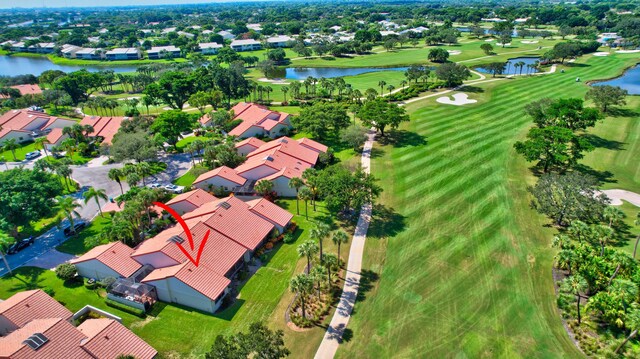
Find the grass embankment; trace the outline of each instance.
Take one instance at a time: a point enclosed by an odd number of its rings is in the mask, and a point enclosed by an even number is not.
[[[402,128],[401,140],[373,151],[373,173],[380,178],[385,191],[382,200],[387,212],[378,210],[367,243],[363,269],[380,275],[380,280],[355,307],[348,340],[338,352],[338,357],[415,357],[427,353],[434,357],[581,357],[565,331],[556,308],[551,270],[553,251],[550,247],[552,231],[543,227],[546,220],[530,209],[526,186],[534,181],[526,164],[513,150],[513,143],[524,136],[531,122],[522,112],[525,104],[543,97],[582,97],[588,89],[584,83],[575,83],[575,77],[590,79],[610,77],[632,63],[631,58],[616,57],[581,59],[564,73],[491,82],[465,89],[479,103],[460,107],[437,104],[434,97],[407,106],[413,120]]]
[[[309,230],[315,221],[327,221],[330,216],[320,203],[315,213],[309,205],[309,221],[305,218],[304,205],[301,201],[301,215],[293,218],[300,228],[296,231],[297,239],[293,244],[282,244],[275,250],[268,253],[265,265],[256,272],[240,290],[240,298],[230,307],[214,315],[204,314],[192,309],[164,303],[158,303],[153,315],[143,320],[105,305],[103,297],[105,293],[88,290],[81,285],[70,287],[55,277],[54,272],[35,268],[24,267],[17,270],[17,275],[0,277],[0,298],[4,299],[19,291],[36,288],[48,288],[54,290],[54,297],[74,312],[87,304],[93,305],[122,317],[125,324],[160,352],[165,357],[181,357],[200,356],[208,350],[218,334],[227,334],[247,329],[250,323],[261,320],[274,328],[285,329],[284,312],[292,298],[288,288],[290,279],[295,272],[301,272],[306,262],[298,258],[297,245],[308,239]],[[295,353],[312,352],[320,341],[325,330],[321,327],[317,327],[308,332],[301,333],[288,331],[285,338],[287,346]],[[57,248],[70,253],[78,254],[86,251],[80,238],[95,234],[104,219],[98,217],[96,222]],[[283,200],[278,203],[291,212],[296,214],[296,204],[294,200]],[[331,240],[325,240],[325,251],[333,253],[337,252]],[[349,245],[344,245],[342,254],[347,254]]]

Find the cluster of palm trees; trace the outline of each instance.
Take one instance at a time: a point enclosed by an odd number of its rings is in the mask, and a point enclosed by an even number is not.
[[[352,88],[351,84],[346,83],[343,77],[329,78],[317,78],[309,76],[302,82],[294,81],[287,86],[283,86],[281,89],[285,95],[285,102],[286,100],[286,94],[290,92],[292,99],[334,98],[333,97],[336,93],[339,99],[345,98],[348,101],[355,102],[359,102],[363,95],[361,91]],[[304,87],[304,93],[302,90]]]
[[[108,173],[108,178],[118,183],[122,194],[124,194],[122,183],[122,181],[126,181],[130,187],[136,187],[142,180],[142,185],[145,186],[146,184],[145,178],[151,175],[154,171],[152,166],[146,162],[139,162],[141,163],[127,164],[121,168],[111,168]]]
[[[249,83],[249,95],[244,99],[248,102],[265,102],[265,94],[266,96],[266,102],[270,102],[270,93],[273,92],[273,88],[269,86],[253,83]]]
[[[113,99],[109,99],[103,96],[94,96],[96,97],[91,97],[84,102],[79,104],[79,106],[84,113],[84,108],[89,108],[92,112],[97,114],[101,116],[115,116],[115,109],[119,108],[120,104],[117,100]]]
[[[535,61],[534,63],[530,64],[528,64],[522,61],[519,61],[513,64],[515,71],[519,71],[519,75],[522,75],[523,70],[526,66],[527,72],[526,70],[526,74],[527,76],[530,72],[534,73],[536,69],[538,69],[540,64],[539,61]],[[509,68],[511,64],[509,61],[507,64],[507,73],[509,70]]]
[[[333,277],[340,267],[340,246],[348,242],[348,236],[343,230],[338,230],[331,235],[331,229],[326,223],[319,223],[308,232],[311,239],[299,245],[297,249],[299,256],[307,259],[307,265],[304,273],[299,274],[292,278],[290,282],[290,287],[291,291],[297,294],[300,299],[301,309],[303,319],[307,320],[307,312],[306,305],[311,296],[314,292],[318,303],[322,303],[322,292],[331,294],[333,287]],[[325,253],[323,251],[323,241],[330,236],[338,248],[337,255]]]
[[[320,194],[319,191],[319,181],[316,170],[313,168],[309,168],[304,171],[301,178],[297,177],[290,179],[289,187],[296,190],[296,205],[297,215],[300,215],[299,201],[302,200],[305,204],[305,216],[308,220],[308,203],[311,202],[314,212],[316,211],[316,201]]]

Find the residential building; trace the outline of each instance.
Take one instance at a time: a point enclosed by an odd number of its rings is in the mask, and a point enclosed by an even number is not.
[[[266,136],[274,138],[286,133],[292,128],[289,114],[273,111],[263,106],[251,103],[240,102],[232,108],[235,115],[234,120],[243,120],[240,124],[230,131],[229,134],[240,138],[244,138],[260,136]]]
[[[196,36],[193,34],[188,32],[182,31],[178,31],[177,34],[181,36],[184,36],[190,39],[192,39]]]
[[[83,48],[78,46],[67,44],[63,45],[62,44],[61,51],[63,57],[68,58],[74,58],[76,57],[76,53],[82,49]]]
[[[89,125],[93,127],[94,131],[89,136],[102,139],[102,143],[108,144],[112,144],[113,138],[120,128],[122,124],[122,122],[128,120],[128,117],[112,117],[90,116],[85,116],[80,122],[81,125]]]
[[[46,113],[24,109],[20,110],[11,110],[0,116],[0,146],[8,139],[12,138],[21,143],[33,140],[33,137],[57,128],[62,128],[71,126],[77,123],[75,120],[60,118],[47,115]]]
[[[296,197],[296,190],[289,187],[290,179],[296,177],[301,177],[305,169],[315,166],[320,153],[325,153],[329,148],[315,141],[305,138],[296,140],[286,137],[282,137],[276,140],[259,145],[259,142],[245,140],[235,145],[238,151],[248,152],[251,147],[259,146],[246,154],[247,159],[244,163],[234,169],[222,167],[207,172],[199,176],[193,184],[194,187],[207,190],[220,189],[241,193],[252,193],[254,184],[264,179],[273,182],[273,189],[279,196],[290,197]]]
[[[235,40],[231,42],[230,46],[233,50],[238,51],[249,51],[258,50],[262,49],[262,46],[260,42],[252,39],[247,39],[243,40]]]
[[[258,32],[262,31],[262,26],[259,24],[255,23],[253,24],[247,24],[246,27],[250,30],[252,30]]]
[[[136,48],[116,48],[106,52],[106,56],[107,60],[113,61],[122,60],[136,60],[141,58],[142,54],[140,50]]]
[[[178,47],[172,46],[163,46],[153,47],[149,50],[147,50],[147,55],[149,59],[160,59],[166,57],[176,58],[181,57],[181,51]]]
[[[75,58],[79,59],[88,60],[102,60],[106,58],[105,52],[103,49],[97,48],[83,48],[75,52]]]
[[[46,136],[47,140],[47,144],[46,142],[45,147],[47,150],[51,150],[56,147],[60,145],[65,140],[70,137],[68,135],[63,133],[63,129],[61,128],[55,128],[51,130],[51,132]]]
[[[218,34],[223,37],[224,40],[231,40],[235,39],[235,35],[229,31],[222,30],[217,33]]]
[[[266,143],[266,142],[254,137],[250,137],[235,144],[235,148],[240,155],[245,156],[254,151]]]
[[[0,326],[6,325],[0,329],[0,358],[15,359],[23,358],[38,359],[63,358],[86,359],[115,359],[122,356],[130,356],[139,359],[152,359],[157,355],[157,351],[117,321],[113,319],[104,318],[96,319],[87,319],[76,327],[71,323],[75,315],[42,290],[30,290],[17,293],[0,303]]]
[[[219,49],[223,47],[223,45],[213,42],[209,43],[200,43],[199,46],[199,51],[204,55],[213,55],[217,53]]]
[[[295,39],[289,36],[285,35],[280,35],[276,36],[267,38],[267,43],[268,43],[270,47],[281,47],[279,48],[289,47],[290,45]]]
[[[193,247],[188,244],[189,238],[181,225],[171,227],[146,240],[133,249],[119,242],[112,243],[97,247],[74,261],[80,275],[91,278],[110,276],[124,278],[117,280],[147,285],[157,293],[157,298],[166,302],[175,303],[211,313],[215,312],[221,305],[224,298],[230,291],[229,286],[236,273],[246,262],[250,261],[252,253],[265,243],[274,233],[282,233],[289,224],[294,215],[264,199],[255,196],[246,202],[234,196],[219,199],[198,189],[179,196],[166,204],[172,208],[183,213],[182,217],[192,236]],[[197,267],[188,258],[196,258],[198,249],[202,246],[206,234],[207,241]],[[119,297],[118,301],[125,303],[137,299]],[[183,247],[184,251],[179,248],[178,243]]]
[[[20,96],[41,94],[43,92],[42,91],[38,84],[21,84],[23,85],[18,85],[10,86],[10,88],[12,88],[16,89],[20,92]],[[8,98],[8,96],[4,95],[0,95],[0,98]]]
[[[53,53],[55,49],[55,43],[40,43],[33,45],[27,47],[27,52],[35,53],[48,54]]]

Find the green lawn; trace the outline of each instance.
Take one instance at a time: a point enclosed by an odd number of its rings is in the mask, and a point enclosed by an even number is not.
[[[184,186],[186,187],[191,186],[196,179],[198,177],[194,174],[193,169],[195,168],[199,168],[203,167],[201,165],[197,165],[197,167],[194,167],[173,182],[173,184],[180,186]]]
[[[381,201],[387,208],[376,210],[364,259],[364,269],[380,275],[380,280],[363,296],[349,325],[349,340],[338,352],[339,358],[398,357],[419,357],[427,353],[432,357],[581,357],[565,331],[556,308],[551,270],[553,251],[550,247],[553,230],[541,226],[547,221],[530,209],[526,186],[534,181],[526,163],[512,149],[513,142],[524,136],[531,123],[523,114],[523,105],[543,97],[585,96],[587,85],[573,81],[577,75],[584,80],[614,76],[637,60],[621,56],[604,58],[589,57],[566,69],[566,73],[490,82],[473,86],[469,97],[480,100],[477,104],[457,107],[438,104],[433,97],[407,106],[413,120],[404,127],[395,142],[374,151],[373,173],[380,178],[385,192]]]
[[[4,158],[7,162],[21,161],[25,160],[25,155],[30,152],[37,151],[36,145],[33,141],[28,143],[24,144],[19,148],[15,150],[15,159],[11,151],[7,150],[0,152],[0,158]]]
[[[85,244],[85,239],[91,236],[99,235],[107,224],[111,222],[111,218],[109,214],[104,214],[106,215],[96,217],[87,227],[68,239],[60,245],[56,247],[57,250],[63,252],[76,255],[80,255],[92,249]]]

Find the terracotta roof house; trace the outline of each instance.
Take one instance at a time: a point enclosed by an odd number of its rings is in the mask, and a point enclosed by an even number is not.
[[[258,148],[265,144],[265,142],[257,138],[253,137],[250,137],[238,142],[234,145],[239,154],[245,156],[252,152]]]
[[[235,170],[225,166],[221,166],[213,170],[204,173],[195,180],[192,185],[197,188],[209,190],[213,188],[220,188],[226,191],[230,191],[237,187],[243,186],[247,181],[247,179],[240,176],[238,174]]]
[[[105,318],[87,320],[76,328],[87,337],[81,343],[82,348],[96,358],[115,359],[123,355],[131,356],[137,359],[154,358],[157,354],[156,350],[140,338],[117,321]]]
[[[221,305],[225,294],[227,293],[230,280],[227,278],[214,272],[203,265],[197,266],[190,262],[186,262],[174,266],[156,269],[141,281],[144,283],[152,285],[156,288],[159,299],[166,302],[175,303],[183,305],[203,311],[211,313],[215,312]]]
[[[50,150],[55,147],[60,145],[65,139],[69,138],[69,136],[68,135],[63,133],[63,129],[61,128],[55,128],[51,130],[51,132],[45,137],[47,138],[47,142],[45,145],[48,150]]]
[[[94,132],[89,135],[96,137],[102,137],[102,143],[108,144],[112,144],[113,137],[117,133],[121,126],[123,121],[128,120],[128,117],[112,117],[90,116],[85,116],[80,122],[81,125],[90,125],[94,128]]]
[[[248,206],[250,211],[273,224],[281,234],[291,221],[294,215],[273,203],[261,197],[260,198],[247,201],[246,203]]]
[[[35,137],[31,136],[34,132],[39,133],[57,128],[62,128],[71,126],[77,123],[73,120],[54,117],[50,116],[45,113],[24,109],[20,110],[11,110],[0,116],[0,146],[8,139],[13,138],[20,143],[32,140]]]
[[[0,317],[0,323],[22,323],[8,331],[0,332],[0,358],[17,359],[60,359],[64,358],[85,359],[115,359],[119,356],[128,355],[141,359],[151,359],[157,355],[157,351],[118,322],[111,319],[87,319],[79,327],[74,327],[71,321],[73,314],[56,301],[41,290],[34,290],[17,293],[0,304],[3,313]],[[11,312],[20,312],[19,321],[15,320],[16,314]]]
[[[42,94],[42,91],[38,84],[21,84],[23,85],[19,85],[9,86],[12,88],[17,89],[20,93],[21,96],[28,95]],[[0,98],[8,98],[8,96],[2,95],[0,95]]]
[[[19,292],[4,301],[0,302],[0,337],[25,325],[34,318],[43,317],[57,317],[66,320],[71,320],[73,313],[43,291],[39,289]]]
[[[142,265],[130,257],[135,250],[118,241],[107,244],[98,246],[92,249],[80,257],[71,261],[76,267],[79,275],[88,278],[102,279],[106,277],[112,277],[116,278],[121,277],[128,278],[142,267]]]
[[[235,116],[233,120],[243,120],[240,124],[230,131],[229,134],[240,138],[244,138],[260,136],[268,136],[272,138],[278,137],[291,128],[290,116],[289,114],[272,111],[263,106],[251,103],[240,102],[232,108]]]
[[[181,215],[187,212],[193,211],[201,206],[205,203],[211,202],[217,199],[216,197],[201,189],[198,188],[194,190],[180,194],[169,201],[166,204],[171,208]]]
[[[245,152],[247,158],[245,162],[234,169],[223,167],[218,168],[200,175],[193,184],[194,187],[210,190],[218,188],[239,193],[251,193],[254,185],[261,180],[268,180],[274,183],[274,190],[279,196],[296,197],[296,190],[289,187],[290,178],[301,177],[304,170],[315,166],[320,153],[326,152],[328,148],[318,142],[305,138],[294,140],[288,137],[283,137],[269,142],[249,138],[235,144],[236,150]]]

